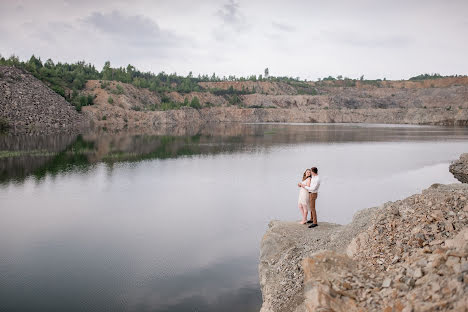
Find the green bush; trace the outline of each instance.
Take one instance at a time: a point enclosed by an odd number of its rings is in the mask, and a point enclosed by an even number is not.
[[[164,111],[167,110],[171,110],[178,109],[184,104],[182,103],[178,103],[170,101],[171,102],[165,102],[161,103],[160,109]]]
[[[116,89],[111,90],[111,93],[118,95],[124,94],[124,90],[122,86],[119,84],[117,84],[116,87]]]
[[[200,101],[199,101],[198,97],[194,96],[196,97],[193,97],[190,103],[190,107],[197,109],[200,109],[201,107]]]
[[[82,107],[84,106],[93,105],[93,103],[94,97],[91,95],[78,95],[78,94],[74,92],[72,95],[72,99],[71,102],[75,107],[77,111],[81,111]]]
[[[114,102],[113,98],[110,96],[108,98],[108,102],[109,104],[113,104]]]
[[[8,122],[5,118],[0,118],[0,133],[4,133],[8,132],[8,131],[10,128],[10,126]]]
[[[437,73],[429,74],[425,73],[427,74],[420,74],[420,75],[409,78],[409,80],[420,80],[437,79],[444,77]]]
[[[52,90],[63,97],[65,97],[65,92],[64,88],[58,85],[52,85],[51,88]]]
[[[228,101],[230,105],[237,105],[241,104],[242,101],[241,100],[237,95],[234,95],[230,97]]]

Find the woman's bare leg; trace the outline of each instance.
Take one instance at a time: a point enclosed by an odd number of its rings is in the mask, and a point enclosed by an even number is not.
[[[299,204],[299,208],[302,216],[302,220],[301,220],[300,224],[305,224],[307,221],[307,207],[305,207],[301,204]]]

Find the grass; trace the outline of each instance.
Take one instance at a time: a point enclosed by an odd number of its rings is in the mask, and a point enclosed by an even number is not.
[[[18,151],[14,151],[2,150],[4,151],[0,151],[0,159],[5,158],[9,158],[25,156],[44,157],[57,155],[55,154],[57,153],[49,152],[46,150],[32,150],[26,151],[28,150]]]

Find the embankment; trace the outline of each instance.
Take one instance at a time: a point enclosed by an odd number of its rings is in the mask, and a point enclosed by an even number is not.
[[[160,94],[145,88],[138,88],[130,84],[113,81],[90,80],[80,92],[84,95],[91,95],[94,100],[94,105],[82,107],[83,113],[77,112],[71,104],[29,73],[14,67],[0,66],[0,132],[10,125],[10,132],[18,134],[32,132],[44,133],[65,132],[82,132],[95,128],[107,130],[148,129],[161,125],[203,124],[209,122],[213,123],[280,122],[319,123],[374,123],[461,126],[468,126],[468,77],[443,78],[427,81],[383,81],[373,85],[355,81],[350,87],[344,81],[290,84],[276,81],[233,81],[200,83],[201,90],[197,92],[182,93],[173,91]],[[198,109],[191,108],[189,104],[196,97],[199,103]],[[251,90],[247,93],[236,94],[234,90]]]

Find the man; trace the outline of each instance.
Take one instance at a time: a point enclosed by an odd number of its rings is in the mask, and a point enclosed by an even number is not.
[[[320,179],[318,174],[318,170],[316,167],[312,167],[314,168],[311,168],[311,179],[310,186],[305,186],[303,187],[309,191],[309,195],[310,205],[309,203],[311,214],[311,219],[306,223],[313,223],[308,227],[311,228],[318,226],[317,221],[316,209],[315,208],[316,200],[318,196],[318,192],[320,185]]]

